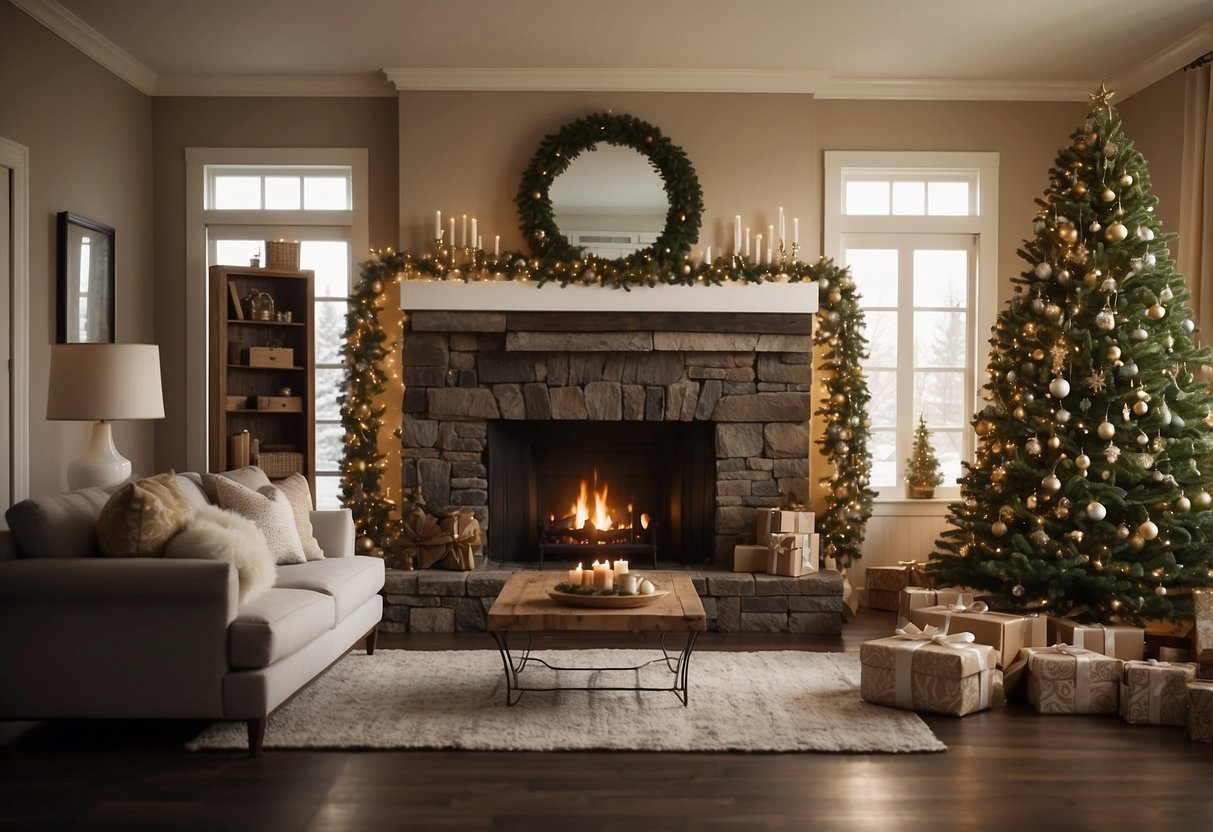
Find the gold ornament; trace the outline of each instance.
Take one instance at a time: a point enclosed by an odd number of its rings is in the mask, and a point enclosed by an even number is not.
[[[1078,233],[1075,227],[1071,225],[1064,225],[1059,228],[1058,233],[1062,240],[1069,243],[1072,243],[1076,241],[1078,237]]]
[[[1101,198],[1103,202],[1110,203],[1116,200],[1116,194],[1111,188],[1104,188],[1101,193]]]
[[[975,431],[979,437],[984,437],[990,434],[994,430],[994,426],[993,422],[987,419],[979,419],[975,426]]]
[[[1101,82],[1099,89],[1094,92],[1088,94],[1092,110],[1108,105],[1116,93],[1106,88],[1106,82]]]
[[[1104,233],[1106,239],[1110,242],[1116,242],[1123,241],[1128,235],[1127,229],[1121,222],[1115,222],[1106,229]]]
[[[374,542],[371,537],[363,535],[358,538],[357,543],[358,551],[362,554],[369,554],[374,548]]]
[[[1061,441],[1059,437],[1055,435],[1051,435],[1047,441],[1048,448],[1055,450],[1061,446]]]
[[[1080,181],[1074,183],[1071,190],[1075,195],[1080,196],[1085,195],[1088,189],[1085,183]]]
[[[1089,146],[1085,138],[1081,136],[1074,141],[1074,149],[1080,152],[1083,152],[1087,150]]]

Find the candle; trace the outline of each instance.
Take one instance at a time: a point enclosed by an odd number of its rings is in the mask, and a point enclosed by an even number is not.
[[[494,246],[494,255],[499,257],[500,251],[500,235],[495,235]]]
[[[799,221],[798,217],[793,218],[793,244],[798,245],[799,241]]]
[[[466,214],[462,214],[462,221],[461,236],[460,243],[461,247],[466,247],[468,242],[468,218]]]
[[[435,239],[440,239],[442,236],[442,224],[441,211],[437,209],[436,214]]]
[[[740,215],[735,215],[735,225],[734,254],[736,255],[741,253],[741,219]]]
[[[618,581],[619,576],[627,574],[629,570],[627,561],[621,559],[615,561],[613,565],[613,570],[616,581]]]
[[[471,223],[471,233],[470,240],[472,244],[479,248],[478,223],[477,218],[472,218]]]
[[[779,238],[781,245],[786,239],[786,232],[784,208],[781,205],[778,209]]]
[[[609,590],[613,588],[613,583],[614,573],[611,571],[609,562],[601,562],[595,561],[593,565],[593,585],[596,589],[603,590]]]
[[[579,563],[576,568],[568,571],[568,581],[571,586],[577,587],[582,585],[584,571],[581,563]]]
[[[704,258],[704,263],[709,266],[712,262],[712,247],[708,245]]]
[[[746,226],[744,237],[744,253],[747,258],[751,256],[751,251],[750,228]]]
[[[589,570],[584,570],[581,577],[582,586],[587,587],[591,587],[593,584],[593,577],[594,573],[592,568]]]
[[[774,225],[768,225],[768,233],[767,237],[768,249],[768,253],[774,247],[775,242]],[[770,255],[768,254],[768,261],[772,260],[771,259]]]
[[[754,257],[756,264],[761,264],[762,260],[762,248],[763,234],[757,234],[755,244],[755,255]]]
[[[453,247],[455,244],[455,233],[456,221],[454,217],[451,217],[449,221],[450,231],[449,241],[449,245]]]

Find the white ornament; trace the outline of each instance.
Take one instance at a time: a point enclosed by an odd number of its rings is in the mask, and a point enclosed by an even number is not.
[[[1213,495],[1211,495],[1207,492],[1202,490],[1195,495],[1194,500],[1195,504],[1199,509],[1206,510],[1213,506]]]
[[[1114,361],[1120,359],[1122,352],[1119,346],[1115,345],[1112,345],[1107,348],[1106,355],[1108,359]]]
[[[1052,276],[1052,268],[1048,262],[1041,262],[1036,265],[1034,272],[1037,277],[1043,280]]]
[[[1144,540],[1153,540],[1158,536],[1159,530],[1156,524],[1148,520],[1142,523],[1138,528],[1138,532]]]
[[[1040,455],[1042,452],[1042,446],[1038,438],[1032,436],[1025,444],[1025,450],[1029,455],[1036,456]]]
[[[1115,326],[1115,315],[1108,309],[1104,309],[1095,315],[1094,322],[1097,328],[1106,331],[1112,330]]]
[[[1168,287],[1164,287],[1159,294],[1159,300],[1163,302],[1168,302],[1172,300],[1174,296],[1172,290]]]
[[[1187,334],[1191,334],[1194,330],[1195,326],[1193,322],[1189,319],[1183,319],[1180,324],[1181,327]]]
[[[1002,537],[1006,535],[1008,529],[1006,524],[1000,520],[998,520],[991,524],[991,533],[997,537]]]
[[[1062,399],[1069,395],[1070,389],[1070,383],[1064,378],[1059,376],[1052,381],[1049,386],[1049,391],[1051,396],[1056,399]]]
[[[1102,421],[1097,428],[1097,434],[1101,439],[1110,440],[1115,434],[1115,427],[1110,421]]]
[[[1094,233],[1099,231],[1102,227],[1097,220],[1090,223],[1089,230]]]
[[[1139,370],[1138,365],[1132,361],[1127,361],[1120,369],[1120,375],[1127,378],[1133,378],[1138,374]]]
[[[1185,496],[1181,496],[1176,500],[1175,505],[1176,510],[1182,513],[1190,511],[1192,503],[1190,499]]]
[[[1132,408],[1133,412],[1138,416],[1143,416],[1148,412],[1149,408],[1148,404],[1144,401],[1137,401]]]
[[[1090,467],[1091,461],[1090,457],[1084,453],[1080,453],[1075,459],[1074,461],[1077,468],[1084,471]]]
[[[1103,504],[1096,500],[1090,502],[1086,508],[1086,512],[1089,518],[1096,521],[1102,521],[1106,516],[1106,509]]]
[[[1061,486],[1060,479],[1055,475],[1051,474],[1042,479],[1042,486],[1047,493],[1055,493],[1060,490]]]
[[[1144,260],[1146,267],[1153,268],[1156,264],[1156,255],[1152,253],[1148,253],[1144,256]]]
[[[1148,332],[1143,328],[1139,326],[1133,330],[1130,334],[1131,339],[1139,341],[1145,341],[1149,336]]]
[[[1059,407],[1055,414],[1055,420],[1060,424],[1066,424],[1070,421],[1072,414],[1063,407]]]

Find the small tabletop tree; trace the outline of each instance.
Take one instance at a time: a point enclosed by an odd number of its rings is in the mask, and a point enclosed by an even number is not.
[[[915,430],[911,454],[907,461],[907,467],[905,478],[910,490],[910,497],[927,498],[933,496],[935,487],[943,483],[944,479],[938,459],[930,442],[930,433],[926,425],[924,416],[920,413],[919,423]]]

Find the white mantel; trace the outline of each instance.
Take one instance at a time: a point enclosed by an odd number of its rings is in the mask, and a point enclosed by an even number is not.
[[[541,289],[535,281],[516,281],[404,280],[401,285],[401,308],[410,311],[432,310],[565,312],[578,311],[616,312],[815,313],[818,309],[819,286],[814,282],[753,284],[734,282],[711,286],[696,285],[688,286],[663,284],[626,290],[593,285],[546,283]]]

